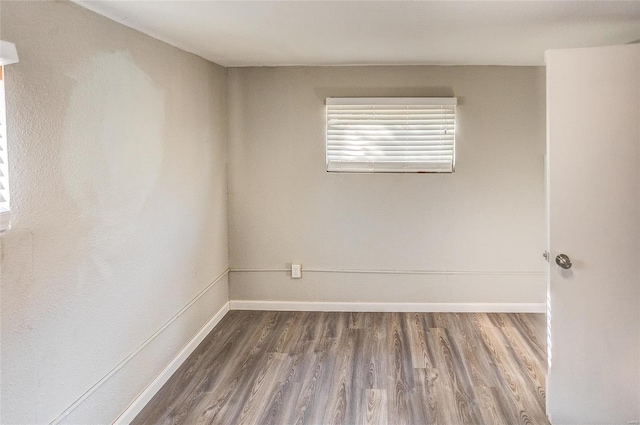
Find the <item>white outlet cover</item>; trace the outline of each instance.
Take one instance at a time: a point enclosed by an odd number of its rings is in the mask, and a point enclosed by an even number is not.
[[[301,274],[301,265],[299,264],[292,264],[291,267],[291,277],[297,279],[302,277]]]

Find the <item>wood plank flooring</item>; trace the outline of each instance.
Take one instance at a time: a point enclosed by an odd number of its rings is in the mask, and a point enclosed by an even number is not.
[[[545,413],[546,348],[545,317],[541,314],[373,313],[230,311],[136,418],[132,424],[184,424],[327,425],[332,424],[427,425],[549,425]]]

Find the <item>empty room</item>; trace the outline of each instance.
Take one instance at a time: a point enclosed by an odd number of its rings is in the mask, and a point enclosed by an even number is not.
[[[640,424],[640,1],[372,1],[0,0],[0,423],[10,425],[206,424],[225,425],[623,425]]]

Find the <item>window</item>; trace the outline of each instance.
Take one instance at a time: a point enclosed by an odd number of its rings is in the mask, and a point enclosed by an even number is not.
[[[6,122],[5,81],[4,66],[18,61],[17,53],[14,45],[0,40],[0,235],[9,229],[11,218],[8,165],[8,156],[7,133]]]
[[[5,102],[4,83],[3,74],[4,69],[0,65],[0,233],[8,227],[10,218],[10,200],[8,182],[8,167],[6,124]]]
[[[455,110],[457,102],[456,98],[326,98],[326,164],[328,172],[356,172],[360,173],[383,172],[396,172],[424,173],[439,172],[450,173],[454,171],[455,161]]]

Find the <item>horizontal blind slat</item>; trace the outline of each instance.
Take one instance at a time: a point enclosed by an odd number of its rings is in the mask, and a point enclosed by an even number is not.
[[[412,152],[416,153],[421,152],[453,151],[453,147],[448,145],[431,146],[427,147],[417,146],[405,146],[400,145],[396,146],[376,147],[355,148],[350,146],[334,147],[330,147],[326,148],[332,153],[345,152],[379,152],[384,155],[387,152]]]
[[[395,161],[399,158],[406,160],[422,161],[426,158],[451,158],[452,154],[450,153],[435,153],[427,155],[409,155],[399,153],[388,155],[352,155],[344,154],[334,155],[331,160],[364,161],[374,161],[376,160],[385,161],[386,159]]]
[[[385,105],[378,103],[373,103],[368,105],[347,104],[341,105],[327,105],[327,110],[335,111],[352,110],[388,110],[392,111],[403,110],[448,110],[450,111],[455,109],[455,105],[429,105],[425,104],[407,105]]]
[[[453,152],[453,148],[451,146],[443,145],[442,146],[420,147],[403,146],[387,147],[382,147],[361,149],[350,147],[329,147],[328,150],[330,153],[351,152],[355,152],[355,153],[367,151],[376,152],[380,152],[383,154],[387,152],[410,152],[414,153],[425,152],[437,152],[448,151]]]
[[[423,172],[440,172],[449,173],[453,171],[452,163],[448,162],[436,162],[424,163],[420,162],[408,163],[410,162],[402,163],[383,162],[369,163],[361,163],[331,161],[327,165],[328,171],[343,172],[353,172],[357,173],[370,172],[391,172],[395,173],[404,172],[408,173]]]
[[[385,137],[369,137],[365,138],[351,139],[347,136],[343,137],[328,139],[328,146],[340,143],[347,144],[353,146],[375,146],[375,143],[386,144],[400,144],[413,142],[420,145],[430,143],[446,144],[453,145],[453,137],[440,137],[442,138],[428,136],[399,138]]]
[[[453,148],[452,140],[431,140],[410,139],[406,140],[365,140],[364,143],[354,143],[354,141],[342,140],[330,141],[327,145],[327,149],[340,149],[363,150],[369,149],[374,150],[397,149],[416,149],[414,150],[426,149]]]
[[[328,130],[328,137],[343,138],[350,140],[367,140],[373,138],[389,138],[393,139],[410,138],[417,139],[424,136],[453,136],[452,132],[445,129],[441,130],[426,130],[404,131],[360,131],[338,130]]]
[[[412,115],[406,114],[388,114],[384,115],[380,114],[363,113],[359,114],[332,114],[330,113],[326,115],[330,122],[345,120],[360,120],[367,119],[379,121],[396,120],[403,119],[401,120],[417,121],[421,120],[442,121],[452,121],[455,119],[454,114],[416,114]]]
[[[455,123],[431,122],[427,122],[421,121],[411,122],[396,120],[392,122],[363,121],[361,122],[348,122],[330,123],[327,127],[328,130],[364,130],[368,129],[372,130],[393,129],[397,129],[401,130],[406,129],[414,129],[418,130],[423,129],[455,129]]]
[[[327,110],[326,115],[333,118],[333,117],[337,118],[355,116],[355,117],[368,116],[385,118],[391,118],[400,116],[410,118],[417,118],[421,117],[428,118],[452,118],[455,114],[455,110],[411,110],[413,111],[406,110],[402,111],[380,110]]]

